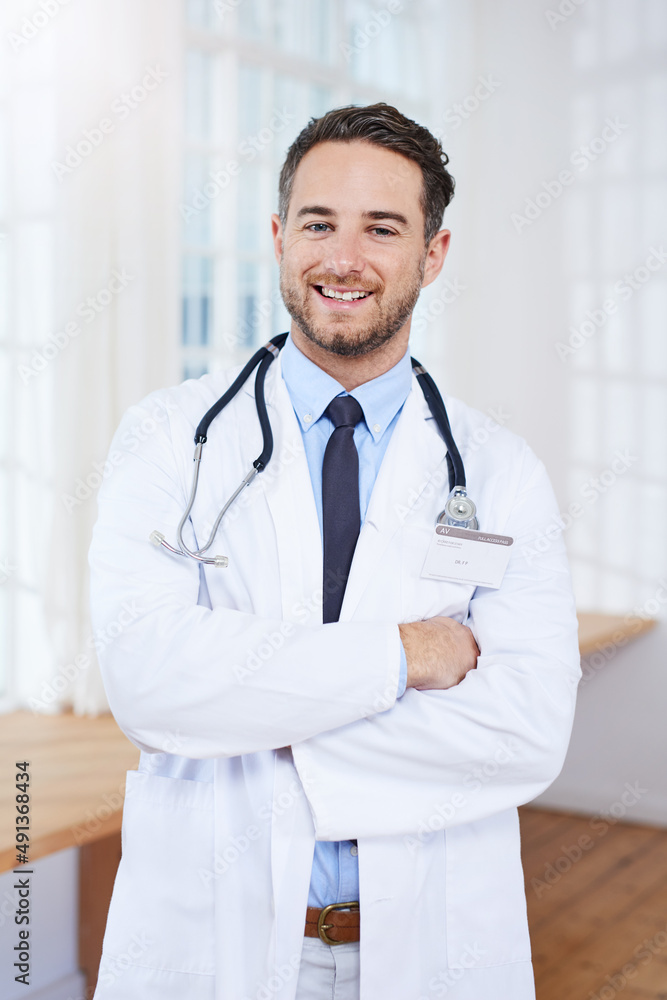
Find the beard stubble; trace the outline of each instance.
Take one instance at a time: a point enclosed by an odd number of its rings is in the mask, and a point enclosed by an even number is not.
[[[390,341],[404,325],[411,315],[417,302],[423,281],[425,260],[425,254],[420,261],[417,269],[402,285],[393,298],[385,302],[386,290],[381,292],[373,288],[366,288],[357,281],[343,280],[330,273],[309,281],[305,287],[292,280],[282,258],[280,265],[280,290],[286,309],[305,337],[318,347],[338,356],[361,356],[372,352]],[[355,330],[346,314],[332,313],[328,330],[316,317],[308,299],[310,288],[315,285],[331,285],[346,286],[373,291],[377,307],[375,317],[362,327]],[[336,323],[332,330],[331,323]]]

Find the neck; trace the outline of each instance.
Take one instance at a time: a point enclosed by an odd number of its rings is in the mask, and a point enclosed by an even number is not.
[[[358,356],[339,355],[328,351],[309,340],[295,324],[291,324],[290,335],[294,343],[306,357],[332,377],[349,392],[361,385],[378,377],[396,365],[404,355],[408,345],[411,319],[406,323],[390,341],[367,354]]]

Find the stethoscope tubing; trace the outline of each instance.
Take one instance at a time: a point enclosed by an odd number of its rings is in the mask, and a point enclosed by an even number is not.
[[[162,545],[173,553],[190,557],[203,563],[219,566],[228,565],[225,557],[208,557],[204,554],[210,549],[224,515],[239,495],[268,464],[273,453],[273,436],[266,405],[264,386],[268,369],[285,343],[288,333],[283,333],[272,338],[252,356],[231,385],[206,413],[197,426],[194,439],[195,444],[193,481],[188,501],[177,528],[178,549],[170,545],[159,532],[152,532],[151,539],[156,545]],[[203,447],[206,442],[211,423],[237,394],[256,367],[255,400],[262,436],[262,450],[249,471],[221,509],[205,544],[195,550],[190,550],[183,539],[184,528],[193,508],[197,492]],[[444,402],[436,385],[429,373],[415,358],[410,357],[412,368],[447,448],[447,460],[450,494],[457,490],[465,495],[466,479],[463,461],[454,439]]]
[[[435,419],[440,432],[446,444],[450,491],[457,487],[465,489],[466,485],[466,478],[464,466],[460,453],[454,439],[446,409],[440,393],[431,376],[415,358],[411,357],[412,368],[419,382],[430,410]]]
[[[232,384],[226,391],[206,413],[197,427],[195,434],[195,444],[206,442],[208,430],[211,423],[237,394],[252,372],[264,358],[269,363],[258,374],[255,385],[256,391],[259,384],[263,408],[264,418],[260,417],[264,439],[264,453],[267,443],[267,431],[271,434],[265,407],[263,388],[265,374],[271,361],[276,357],[286,341],[288,334],[284,333],[276,336],[260,348],[249,360]]]

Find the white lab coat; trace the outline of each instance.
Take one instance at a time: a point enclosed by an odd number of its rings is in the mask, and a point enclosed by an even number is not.
[[[110,449],[112,472],[102,487],[91,555],[93,616],[109,703],[122,729],[143,751],[139,770],[128,774],[121,861],[107,927],[97,1000],[294,1000],[315,840],[357,839],[360,883],[362,1000],[529,1000],[534,994],[516,807],[541,793],[561,770],[571,728],[579,670],[575,611],[562,540],[556,533],[531,546],[558,511],[544,468],[524,441],[453,398],[446,403],[483,529],[515,537],[510,564],[499,591],[425,579],[420,575],[431,533],[448,491],[446,449],[415,379],[387,449],[361,530],[338,624],[321,625],[322,545],[305,452],[278,359],[269,370],[265,393],[275,441],[273,459],[224,520],[211,552],[229,555],[228,569],[208,568],[150,545],[148,535],[158,528],[172,543],[191,485],[194,427],[237,372],[216,373],[152,395],[127,413]],[[211,427],[187,542],[202,544],[220,507],[262,451],[252,379]],[[396,701],[400,654],[398,623],[438,615],[469,622],[481,650],[478,666],[450,691],[407,692]]]

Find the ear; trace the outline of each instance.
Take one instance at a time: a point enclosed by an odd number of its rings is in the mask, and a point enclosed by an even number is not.
[[[430,243],[427,251],[424,269],[424,278],[422,282],[422,287],[425,287],[431,283],[437,278],[441,271],[449,248],[451,233],[449,230],[440,230],[433,238]]]
[[[274,245],[274,251],[276,260],[280,265],[283,249],[283,230],[280,218],[276,213],[271,216],[271,222],[272,234]]]

